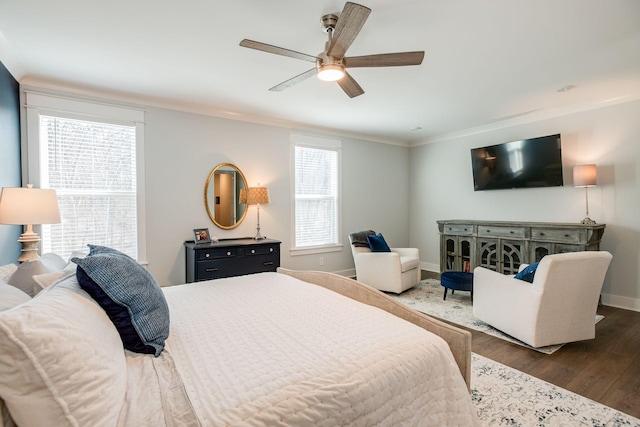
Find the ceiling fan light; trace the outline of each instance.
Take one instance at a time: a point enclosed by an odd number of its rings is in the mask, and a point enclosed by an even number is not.
[[[335,81],[339,80],[345,76],[344,68],[342,66],[335,64],[326,64],[321,66],[316,76],[321,80],[326,81]]]

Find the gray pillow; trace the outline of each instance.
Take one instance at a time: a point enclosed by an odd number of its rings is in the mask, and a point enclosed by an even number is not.
[[[33,278],[34,276],[63,270],[67,264],[62,257],[53,253],[48,253],[35,260],[27,260],[20,264],[17,269],[8,280],[8,284],[16,287],[32,297],[36,294],[35,290],[42,289]]]
[[[350,233],[350,237],[351,243],[354,247],[365,247],[369,248],[370,246],[367,237],[368,236],[377,234],[372,230],[365,230],[362,231]]]
[[[76,274],[81,287],[104,309],[118,331],[123,342],[124,348],[133,352],[160,355],[164,348],[164,343],[169,334],[169,310],[163,293],[160,287],[147,270],[129,256],[113,249],[89,244],[91,250],[86,258],[71,258],[78,266]]]

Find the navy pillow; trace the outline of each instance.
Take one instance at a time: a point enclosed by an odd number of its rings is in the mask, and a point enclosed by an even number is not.
[[[162,290],[147,270],[130,257],[116,250],[104,247],[90,245],[90,254],[84,258],[73,257],[71,261],[78,265],[76,273],[80,285],[106,312],[121,336],[124,348],[133,352],[160,355],[164,348],[164,343],[169,334],[169,310]]]
[[[372,252],[391,252],[389,247],[381,233],[373,235],[368,235],[367,238],[370,248]]]
[[[539,262],[536,262],[529,265],[515,275],[515,278],[518,279],[526,281],[530,283],[532,283],[534,279],[535,273],[538,266]]]

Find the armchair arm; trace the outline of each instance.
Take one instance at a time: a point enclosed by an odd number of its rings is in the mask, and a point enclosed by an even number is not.
[[[419,249],[417,248],[390,248],[392,252],[398,253],[400,256],[405,257],[412,257],[419,258]]]

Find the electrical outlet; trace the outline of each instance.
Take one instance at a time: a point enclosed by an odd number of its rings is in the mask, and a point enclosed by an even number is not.
[[[324,265],[324,259],[325,258],[321,257],[319,259],[319,265],[322,266]]]

